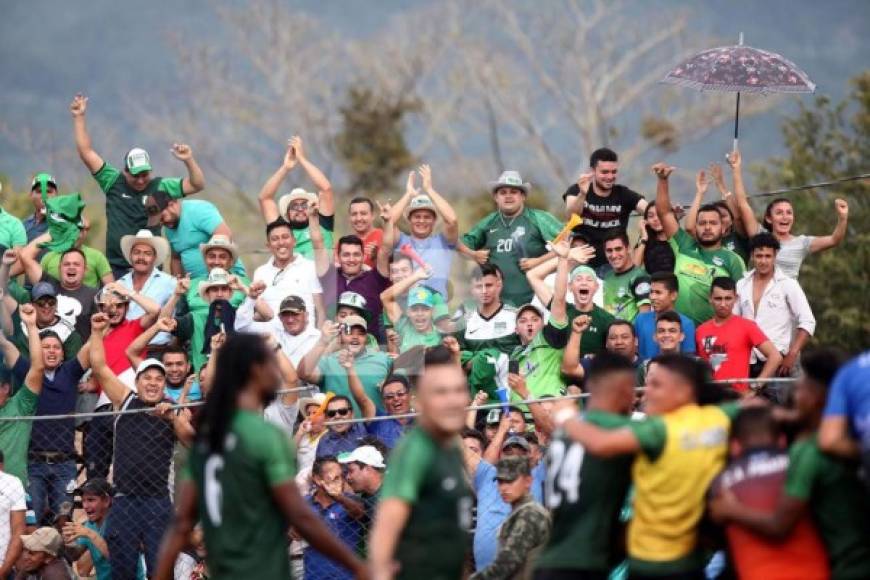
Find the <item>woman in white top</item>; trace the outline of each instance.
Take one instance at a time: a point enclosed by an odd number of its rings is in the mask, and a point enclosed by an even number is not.
[[[764,229],[773,234],[780,243],[781,247],[776,257],[776,267],[786,275],[797,279],[803,259],[810,254],[830,249],[840,244],[845,237],[848,223],[848,203],[843,199],[837,198],[834,202],[837,215],[837,223],[832,233],[826,236],[793,235],[791,230],[795,220],[794,210],[791,201],[785,198],[776,198],[768,204],[763,217],[763,223],[759,223],[749,203],[743,184],[741,172],[741,159],[739,150],[727,155],[728,163],[732,167],[735,193],[742,220],[748,237],[752,237]]]

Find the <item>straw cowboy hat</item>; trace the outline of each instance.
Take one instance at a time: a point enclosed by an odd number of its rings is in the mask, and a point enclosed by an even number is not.
[[[300,200],[304,200],[310,205],[318,201],[318,197],[316,193],[309,192],[302,188],[295,188],[288,194],[280,198],[278,202],[279,212],[279,216],[286,216],[289,205],[294,201]]]
[[[169,258],[170,252],[170,246],[168,241],[161,236],[156,236],[149,230],[145,229],[141,229],[134,235],[126,235],[121,238],[120,245],[122,253],[126,261],[132,265],[132,258],[131,254],[133,246],[137,244],[146,244],[150,246],[154,249],[156,257],[155,268],[160,266]]]
[[[198,290],[200,297],[207,300],[206,293],[209,288],[216,286],[230,286],[233,278],[227,271],[221,268],[214,268],[208,273],[208,278],[200,283]]]
[[[212,236],[210,240],[206,243],[200,244],[200,251],[204,257],[208,250],[217,248],[218,249],[223,249],[231,254],[231,262],[235,263],[239,256],[238,247],[234,244],[230,238],[225,235],[219,234]]]

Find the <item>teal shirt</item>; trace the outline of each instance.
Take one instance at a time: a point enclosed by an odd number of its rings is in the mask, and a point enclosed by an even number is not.
[[[212,203],[201,200],[183,200],[181,204],[181,211],[178,223],[175,228],[164,227],[163,234],[170,243],[172,250],[180,256],[184,270],[192,278],[205,277],[208,273],[199,245],[208,242],[217,227],[221,225],[224,221],[218,210]],[[245,274],[244,266],[238,259],[231,269],[232,273],[239,274]]]
[[[369,349],[355,359],[354,368],[362,383],[367,395],[375,405],[378,411],[385,412],[380,392],[380,387],[391,370],[392,362],[388,355],[377,350]],[[332,392],[336,395],[342,395],[350,398],[356,416],[361,416],[361,412],[349,389],[346,371],[338,361],[337,354],[331,354],[321,358],[318,363],[318,369],[321,374],[319,384],[323,392]]]
[[[0,209],[0,244],[8,249],[14,247],[27,245],[27,238],[25,229],[21,220],[1,208]]]

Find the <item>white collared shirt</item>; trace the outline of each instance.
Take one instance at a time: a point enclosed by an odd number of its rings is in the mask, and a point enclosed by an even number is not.
[[[772,278],[764,289],[756,312],[753,301],[754,269],[746,273],[742,279],[737,282],[737,301],[734,308],[734,313],[755,322],[782,354],[788,351],[797,329],[804,329],[812,336],[817,324],[804,292],[797,281],[784,273],[777,267]]]
[[[294,295],[299,296],[305,303],[309,318],[309,329],[316,328],[314,296],[323,292],[313,261],[298,254],[294,254],[294,259],[283,268],[279,268],[274,265],[274,257],[270,257],[268,261],[255,270],[252,281],[263,281],[267,286],[261,298],[267,302],[277,318],[281,303],[286,296]],[[259,331],[267,331],[266,327],[256,322],[255,329]]]

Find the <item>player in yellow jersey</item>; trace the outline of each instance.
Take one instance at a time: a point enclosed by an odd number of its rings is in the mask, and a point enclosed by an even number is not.
[[[586,452],[603,457],[632,454],[636,456],[631,472],[635,491],[633,514],[628,533],[629,573],[631,579],[661,578],[703,579],[704,556],[698,546],[698,527],[705,508],[705,494],[711,481],[722,469],[725,463],[730,422],[739,409],[736,402],[719,406],[698,404],[707,401],[711,393],[707,380],[710,371],[705,363],[677,354],[663,354],[653,359],[646,378],[645,407],[647,418],[616,430],[606,430],[582,420],[575,406],[563,403],[555,414],[556,423],[564,428],[567,435],[585,447]]]

